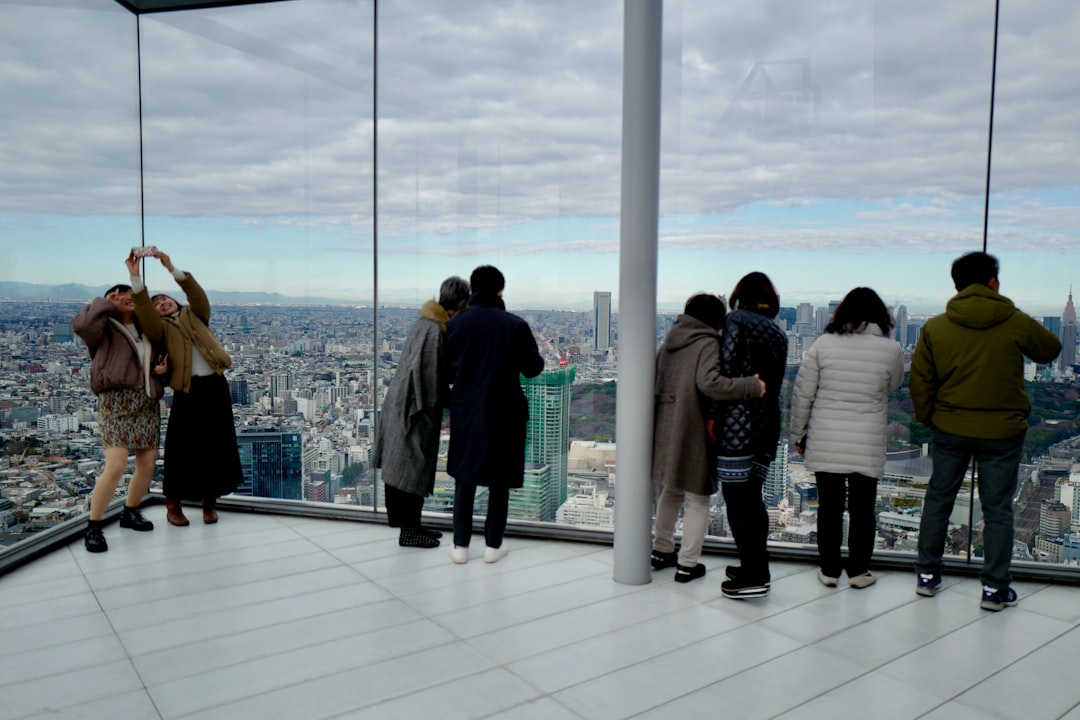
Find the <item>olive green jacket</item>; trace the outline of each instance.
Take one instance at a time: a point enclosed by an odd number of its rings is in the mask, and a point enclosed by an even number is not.
[[[984,439],[1002,439],[1018,436],[1026,431],[1030,405],[1024,383],[1024,356],[1038,363],[1049,363],[1060,354],[1061,344],[1057,337],[1032,318],[1018,310],[1010,300],[985,285],[970,285],[947,302],[946,312],[927,321],[920,336],[911,364],[910,389],[917,419],[921,423],[954,435]]]
[[[136,306],[136,313],[144,332],[154,341],[165,341],[169,356],[170,374],[170,386],[176,391],[189,392],[191,387],[192,351],[200,351],[214,372],[220,375],[231,366],[231,358],[209,328],[210,304],[204,291],[191,274],[187,273],[182,280],[176,280],[189,302],[189,306],[182,306],[178,312],[168,317],[160,317],[152,304],[146,288],[141,287],[133,291],[132,296]]]

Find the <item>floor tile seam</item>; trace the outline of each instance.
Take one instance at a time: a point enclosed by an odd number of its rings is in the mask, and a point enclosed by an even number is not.
[[[21,603],[7,606],[0,606],[0,616],[4,615],[16,610],[28,607],[39,606],[43,601],[42,597],[38,597]],[[52,595],[46,597],[49,602],[84,596],[94,597],[94,592],[93,588],[87,587],[85,590],[78,593],[66,595]],[[52,617],[49,621],[54,622],[58,619],[66,619]],[[79,612],[73,615],[87,614],[83,612]],[[27,625],[20,625],[21,628]],[[3,625],[0,625],[1,630]],[[92,610],[86,612],[93,612]],[[37,623],[30,623],[31,625]]]
[[[961,697],[984,683],[1005,672],[1018,663],[1031,656],[1075,629],[1075,625],[1063,631],[1054,637],[1027,652],[968,686],[927,711],[918,717],[924,717],[930,713],[953,702],[960,702]],[[1080,707],[1079,701],[1058,717],[1063,717],[1077,707]],[[974,706],[969,706],[974,709],[980,710]]]
[[[237,610],[243,608],[250,608],[282,601],[301,598],[330,590],[334,590],[349,587],[350,583],[345,580],[337,584],[325,586],[295,594],[273,597],[228,608],[228,610]],[[223,612],[221,607],[186,615],[171,617],[165,622],[188,621],[208,615],[215,615]],[[161,618],[155,618],[152,622],[142,625],[137,625],[123,629],[124,633],[139,631],[162,623]],[[378,598],[355,605],[358,608],[385,601],[389,598]],[[127,605],[113,609],[120,611],[133,607],[138,603],[131,605]],[[218,588],[210,592],[215,592],[223,588]]]
[[[556,564],[563,562],[581,559],[587,559],[587,556],[579,556],[553,559],[521,568],[508,570],[501,574],[506,574],[518,572],[525,572],[534,569]],[[415,573],[421,572],[438,567],[440,565],[433,565],[432,568],[425,568],[424,570],[408,569],[401,572],[388,575],[381,575],[379,579],[383,579],[396,578]],[[482,558],[478,556],[477,558],[470,558],[470,562],[482,562]],[[435,550],[440,551],[444,549],[443,545],[439,545]],[[451,583],[436,589],[443,587],[449,587],[457,583]],[[371,561],[361,561],[361,563],[349,563],[353,565]],[[444,553],[444,562],[449,563]],[[451,539],[450,545],[444,546],[448,549],[452,543]]]
[[[582,720],[587,719],[568,704],[562,702],[551,694],[546,692],[541,691],[541,695],[507,709],[499,710],[480,717],[477,720],[483,720],[505,714],[510,710],[543,700],[547,700],[554,703],[571,715],[573,717]]]
[[[494,664],[489,667],[452,678],[446,679],[439,682],[382,699],[373,703],[354,708],[329,716],[325,716],[319,720],[335,720],[346,717],[360,710],[372,710],[381,706],[421,693],[441,688],[498,670],[502,670],[520,678],[501,665]],[[538,694],[525,702],[532,702],[544,696],[544,692],[527,683],[530,688]],[[488,717],[503,713],[517,705],[512,705],[494,711],[483,717]]]
[[[270,557],[254,560],[216,565],[210,568],[205,568],[194,569],[180,573],[174,573],[154,579],[159,580],[205,574],[209,572],[225,571],[259,564],[280,562],[284,559],[300,558],[326,551],[316,546],[312,546],[309,550],[285,556]],[[205,557],[214,551],[208,548],[198,553],[179,557],[159,558],[149,562],[132,563],[121,568],[114,568],[93,573],[86,577],[89,584],[95,577],[115,570],[136,571],[145,566],[159,566],[165,563],[173,563],[177,561],[196,561]],[[143,579],[133,579],[129,582],[123,582],[103,588],[93,588],[101,591],[124,587],[146,581]],[[272,543],[263,547],[270,548],[279,543]],[[214,553],[218,558],[221,554]],[[291,540],[282,542],[296,542]]]
[[[610,627],[594,634],[586,636],[580,636],[576,639],[556,646],[546,648],[537,652],[519,657],[515,657],[512,661],[504,663],[473,644],[482,638],[502,632],[512,627],[528,623],[555,618],[561,615],[575,613],[584,608],[611,602],[612,598],[606,598],[531,619],[525,622],[492,630],[462,639],[478,652],[505,666],[525,661],[554,651],[561,650],[586,641],[593,641],[608,635],[624,631],[636,625],[657,621],[663,618],[689,609],[692,605],[681,608],[662,611],[645,619],[638,619],[629,621],[616,627]],[[630,594],[645,590],[648,586],[642,586],[641,590],[634,590],[627,594],[618,597],[626,597]],[[741,624],[734,629],[746,626]],[[753,624],[753,620],[745,624]]]
[[[328,566],[256,579],[239,580],[225,584],[201,588],[188,592],[182,592],[151,599],[141,598],[135,601],[122,605],[111,606],[111,610],[121,610],[136,606],[182,598],[190,598],[209,593],[215,593],[264,582],[277,582],[287,578],[296,578],[325,571],[333,568],[335,566]],[[138,585],[113,587],[93,591],[95,596],[99,593],[111,592]],[[299,595],[286,595],[267,599],[265,602],[269,602]],[[320,589],[330,589],[348,584],[347,580],[340,583],[327,586]],[[161,581],[165,581],[170,578],[162,578]],[[303,591],[300,595],[308,593]]]
[[[931,645],[958,633],[971,626],[989,619],[992,615],[983,614],[959,625],[945,633],[929,640],[867,670],[863,675],[882,672],[884,676],[903,682],[905,681],[888,674],[885,668]],[[991,677],[1003,671],[1016,662],[1036,652],[1047,644],[1075,629],[1074,626],[1064,630],[1052,639],[1033,649],[1008,664],[984,677],[977,682],[944,701],[941,705],[947,704]],[[856,661],[829,648],[820,646],[819,650],[835,656],[850,662]],[[828,638],[823,638],[808,645],[815,646],[823,642]],[[833,688],[838,688],[847,683],[842,683]],[[912,602],[918,602],[923,598],[917,598]],[[852,678],[850,682],[859,678]]]
[[[323,673],[314,678],[302,680],[296,680],[274,687],[271,692],[276,692],[293,688],[297,688],[315,681],[332,680],[337,677],[345,680],[354,673],[365,668],[400,659],[456,644],[457,640],[451,639],[444,642],[391,657],[365,662],[359,665],[339,669],[332,673]],[[204,714],[210,709],[219,711],[232,705],[238,705],[267,694],[266,690],[260,690],[224,703],[186,713],[182,715],[174,716],[173,720],[178,720],[195,715]],[[327,720],[344,716],[372,706],[378,703],[371,703],[364,705],[358,705],[336,714],[320,716],[319,720]],[[394,697],[402,697],[421,692],[427,688],[414,689]]]
[[[58,711],[62,713],[66,710],[89,703],[107,699],[115,696],[111,692],[103,695],[87,698],[82,698],[74,703],[51,708],[47,711],[41,708],[36,709],[27,714],[6,719],[9,720],[25,720],[28,718],[40,717],[46,712],[52,713]],[[145,685],[141,687],[127,691],[121,695],[133,694],[141,691],[154,709],[156,714],[157,720],[161,720],[165,717],[157,707],[152,698],[146,690]]]
[[[486,605],[522,597],[541,591],[551,590],[594,577],[598,573],[584,575],[542,586],[514,592],[496,597],[486,597],[467,605],[433,613],[428,612],[410,602],[409,598],[431,594],[431,590],[410,593],[406,595],[396,595],[400,600],[419,612],[433,619],[438,617],[482,607]],[[441,592],[461,583],[436,588],[434,592]],[[600,601],[611,600],[606,598]],[[498,574],[505,577],[504,573]]]
[[[36,647],[28,651],[24,648],[18,649],[14,651],[0,654],[0,664],[6,658],[21,655],[27,652],[34,652],[54,650],[58,651],[71,645],[75,642],[89,641],[109,637],[114,637],[119,643],[119,639],[115,631],[110,624],[109,629],[105,630],[98,634],[80,638],[76,641],[68,639],[53,644]],[[18,685],[28,680],[26,678],[11,683],[0,681],[0,690],[11,685]],[[30,678],[29,680],[40,679],[38,678]],[[90,667],[92,664],[84,667]],[[48,675],[44,675],[40,677],[45,677]]]
[[[327,644],[327,640],[323,639],[272,652],[259,654],[257,658],[241,660],[224,665],[201,669],[187,674],[170,676],[168,680],[146,686],[150,688],[156,688],[174,682],[249,664],[254,660],[260,660],[282,656]],[[402,622],[398,622],[368,630],[336,636],[331,640],[336,641],[362,637],[385,629],[402,627],[412,623],[424,622],[425,618],[413,618]],[[168,650],[199,644],[206,640],[196,640],[191,642],[174,644],[169,646]],[[244,634],[261,628],[253,628],[242,632],[225,635],[218,635],[217,638],[226,638]],[[428,649],[456,642],[455,638],[442,643],[430,646]],[[149,653],[134,656],[140,658],[163,651],[156,650]],[[374,662],[386,662],[384,659],[366,664],[374,664]]]

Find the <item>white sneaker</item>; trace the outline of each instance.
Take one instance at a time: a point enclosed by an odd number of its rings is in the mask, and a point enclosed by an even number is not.
[[[454,545],[450,551],[449,555],[453,563],[458,564],[466,564],[469,558],[468,547],[463,547]]]
[[[485,547],[484,558],[484,563],[494,563],[507,556],[509,549],[504,542],[500,547],[494,548],[489,546]]]

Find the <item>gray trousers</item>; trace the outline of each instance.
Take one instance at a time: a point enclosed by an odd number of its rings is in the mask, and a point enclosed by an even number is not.
[[[983,546],[984,558],[980,576],[983,584],[1000,590],[1008,587],[1011,581],[1010,567],[1014,536],[1013,503],[1025,435],[999,440],[972,438],[954,435],[935,429],[932,440],[932,474],[926,493],[919,531],[917,569],[921,573],[941,574],[949,519],[957,496],[973,457],[976,461],[978,489],[984,520]]]

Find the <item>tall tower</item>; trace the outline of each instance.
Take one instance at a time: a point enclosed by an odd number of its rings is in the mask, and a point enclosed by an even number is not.
[[[908,313],[905,305],[899,305],[895,317],[895,338],[902,348],[908,345],[907,331],[908,321]]]
[[[532,463],[536,475],[537,466],[547,465],[550,471],[547,480],[551,492],[535,495],[542,498],[546,506],[540,510],[540,520],[554,522],[558,508],[567,500],[567,460],[569,449],[569,436],[571,387],[576,374],[575,367],[561,365],[557,368],[545,370],[535,378],[521,378],[521,386],[527,400],[529,412],[525,451],[527,468]],[[511,491],[511,504],[518,491]]]
[[[1076,313],[1073,302],[1071,286],[1068,298],[1061,320],[1061,337],[1062,349],[1059,359],[1059,370],[1063,372],[1076,362],[1077,324]]]
[[[250,428],[238,433],[237,438],[243,476],[243,483],[235,494],[296,500],[303,500],[302,475],[303,463],[301,434],[294,432],[284,432],[271,428]]]
[[[611,346],[611,303],[612,293],[604,291],[594,291],[593,346],[593,351],[606,350]]]
[[[777,507],[787,491],[787,480],[789,472],[788,445],[786,441],[782,439],[778,442],[776,456],[770,464],[765,482],[763,486],[763,498],[767,507]]]

